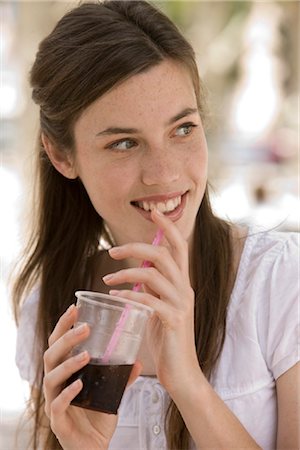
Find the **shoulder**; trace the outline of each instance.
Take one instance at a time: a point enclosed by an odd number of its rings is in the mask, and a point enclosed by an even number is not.
[[[249,229],[248,236],[246,237],[244,249],[241,258],[239,266],[238,277],[242,278],[245,276],[255,278],[259,277],[262,283],[270,284],[270,282],[285,284],[291,277],[293,278],[298,274],[299,266],[299,240],[300,234],[295,232],[264,231],[256,227]],[[267,278],[267,274],[278,273],[279,278]]]
[[[28,295],[24,300],[20,309],[20,315],[19,324],[18,328],[19,328],[23,327],[25,322],[30,321],[31,323],[37,319],[37,317],[40,295],[40,291],[39,287],[35,287]]]
[[[15,357],[17,366],[19,370],[21,377],[26,380],[32,385],[34,385],[36,373],[36,364],[37,356],[40,352],[40,348],[39,344],[36,340],[37,333],[36,332],[38,310],[39,298],[39,289],[35,288],[25,300],[21,308],[19,322],[17,332],[16,353]]]
[[[267,231],[261,229],[257,227],[250,227],[246,241],[250,251],[253,259],[262,256],[268,256],[274,259],[281,254],[284,249],[287,253],[294,254],[299,248],[299,238],[300,234],[296,232],[287,232],[272,230]]]
[[[231,302],[234,309],[239,304],[246,293],[251,294],[246,296],[253,304],[255,295],[258,303],[262,295],[264,296],[269,295],[272,290],[277,290],[284,291],[286,287],[292,284],[296,293],[298,286],[296,282],[299,276],[299,246],[300,234],[295,232],[280,232],[272,230],[268,231],[263,230],[256,227],[252,227],[246,232],[240,233],[241,249],[240,256],[237,262],[237,272],[234,286],[231,297]]]
[[[256,229],[250,229],[245,244],[241,260],[235,287],[232,296],[229,314],[233,326],[241,321],[243,330],[247,330],[252,339],[257,341],[267,363],[275,378],[279,376],[297,361],[299,316],[298,312],[299,304],[299,234],[273,231],[263,231]]]
[[[30,314],[30,316],[37,313],[38,306],[39,302],[39,297],[40,291],[38,287],[35,287],[25,299],[22,305],[20,315],[21,313],[21,318],[29,314]]]

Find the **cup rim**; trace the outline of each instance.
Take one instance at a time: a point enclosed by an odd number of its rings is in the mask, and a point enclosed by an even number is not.
[[[108,300],[115,300],[121,303],[125,304],[129,304],[137,308],[148,311],[149,313],[153,313],[154,309],[147,305],[145,305],[141,303],[120,297],[95,291],[83,290],[79,290],[75,292],[76,299],[77,298],[78,300],[80,296],[89,295],[93,295],[100,298],[104,298]],[[84,301],[91,304],[96,304],[100,303],[95,300],[88,298],[84,298]]]

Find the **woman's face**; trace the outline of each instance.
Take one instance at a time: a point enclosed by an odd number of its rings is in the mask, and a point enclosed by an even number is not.
[[[195,218],[205,190],[207,178],[207,145],[200,117],[197,108],[197,103],[192,80],[186,69],[171,61],[166,60],[146,72],[133,76],[97,100],[84,111],[76,123],[74,128],[75,138],[74,166],[97,212],[106,222],[117,244],[135,241],[151,242],[156,231],[155,226],[149,217],[151,208],[156,207],[170,217],[181,231],[184,238],[189,239],[193,231]]]

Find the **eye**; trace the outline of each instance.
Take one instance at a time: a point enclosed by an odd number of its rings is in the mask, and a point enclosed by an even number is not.
[[[193,123],[185,123],[181,125],[180,125],[176,130],[175,134],[178,136],[187,136],[191,134],[193,129],[193,128],[197,127],[197,125]]]
[[[114,150],[124,151],[128,150],[137,145],[136,142],[131,139],[123,139],[114,142],[108,145],[106,148]]]

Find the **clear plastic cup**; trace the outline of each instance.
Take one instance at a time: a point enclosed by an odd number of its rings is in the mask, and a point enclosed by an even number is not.
[[[73,349],[73,354],[77,354],[85,350],[89,352],[91,358],[89,364],[72,375],[67,382],[67,385],[79,378],[83,381],[83,388],[71,403],[74,405],[108,413],[117,414],[118,409],[130,374],[138,353],[145,329],[145,325],[153,310],[149,307],[129,300],[101,293],[88,291],[77,291],[75,294],[77,298],[77,305],[79,309],[78,320],[73,327],[77,327],[86,322],[90,328],[90,333],[88,338]]]

